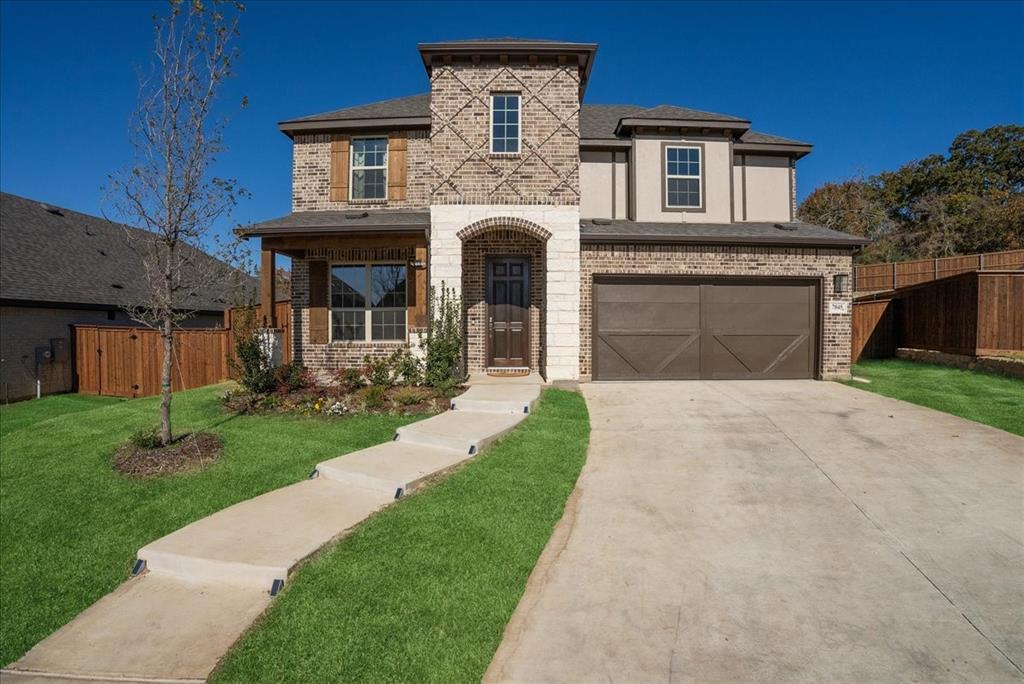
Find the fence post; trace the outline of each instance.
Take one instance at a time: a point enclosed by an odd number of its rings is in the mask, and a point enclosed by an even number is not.
[[[984,254],[979,254],[979,270],[984,270]]]
[[[896,290],[897,286],[897,262],[893,262],[892,267],[892,289]]]

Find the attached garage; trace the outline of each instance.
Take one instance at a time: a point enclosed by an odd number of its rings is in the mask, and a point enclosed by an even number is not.
[[[819,340],[820,280],[782,277],[752,278],[737,277],[703,278],[663,276],[596,276],[593,283],[592,351],[594,380],[774,379],[818,378],[820,363]]]

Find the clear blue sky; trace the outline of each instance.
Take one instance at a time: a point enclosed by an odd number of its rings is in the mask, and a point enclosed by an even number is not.
[[[1021,50],[1024,43],[1024,2],[562,3],[286,3],[250,1],[243,19],[238,74],[225,91],[223,110],[233,112],[219,174],[236,177],[254,196],[237,211],[234,222],[257,221],[286,214],[290,207],[290,142],[274,126],[279,120],[428,90],[428,83],[416,50],[417,42],[506,35],[596,42],[600,45],[585,101],[595,103],[675,104],[748,117],[757,130],[813,142],[816,149],[797,166],[800,198],[824,182],[869,174],[945,149],[957,132],[1024,120],[1024,87]],[[136,97],[135,67],[148,64],[152,41],[150,14],[166,10],[163,2],[0,2],[0,188],[89,213],[99,213],[104,178],[128,160],[126,122]],[[236,105],[245,94],[251,105],[243,111]]]

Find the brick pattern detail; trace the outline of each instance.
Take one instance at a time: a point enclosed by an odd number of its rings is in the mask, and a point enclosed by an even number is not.
[[[851,335],[851,314],[829,314],[827,301],[843,300],[849,305],[852,299],[851,293],[838,294],[833,291],[833,274],[852,272],[852,256],[850,251],[838,249],[786,248],[731,246],[650,245],[608,245],[586,244],[581,246],[580,373],[586,377],[592,374],[591,359],[592,287],[594,275],[621,275],[632,274],[655,275],[794,276],[822,278],[821,345],[822,354],[821,368],[824,379],[847,378],[850,374]]]
[[[309,271],[308,260],[292,258],[292,302],[293,360],[310,369],[321,381],[328,382],[333,380],[339,370],[351,367],[361,367],[365,355],[377,358],[388,356],[396,349],[410,346],[406,343],[396,342],[336,342],[325,344],[310,344],[309,339]],[[364,252],[369,250],[352,249],[341,251],[354,252]]]
[[[464,323],[466,332],[466,365],[468,372],[481,372],[487,369],[487,336],[486,261],[489,256],[528,256],[530,261],[530,300],[529,319],[530,369],[541,373],[544,366],[543,344],[545,320],[544,294],[546,277],[544,244],[530,235],[515,229],[494,229],[464,241],[462,247],[462,292],[465,314]]]
[[[460,231],[455,235],[464,242],[496,228],[507,228],[527,235],[546,242],[551,236],[551,232],[531,221],[516,217],[491,217],[474,222]]]
[[[431,134],[430,190],[433,204],[579,205],[579,66],[551,64],[526,65],[474,64],[433,66],[431,81]],[[490,153],[490,95],[495,92],[517,92],[521,94],[520,153],[511,155]]]
[[[331,202],[330,197],[330,148],[333,135],[324,133],[295,135],[293,145],[292,190],[292,211],[341,210],[356,208],[369,210],[373,208],[426,208],[429,204],[430,170],[430,140],[427,130],[410,130],[405,132],[407,137],[407,150],[406,199],[398,201],[389,200],[345,202]]]

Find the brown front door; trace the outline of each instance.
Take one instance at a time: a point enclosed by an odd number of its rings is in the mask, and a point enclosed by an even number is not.
[[[610,278],[594,283],[593,300],[594,329],[593,346],[594,378],[600,380],[695,379],[766,379],[815,377],[817,364],[817,284],[810,280],[721,278],[717,279],[651,278]]]
[[[488,365],[498,367],[525,367],[529,365],[529,261],[525,258],[492,258],[487,261],[488,348]]]

